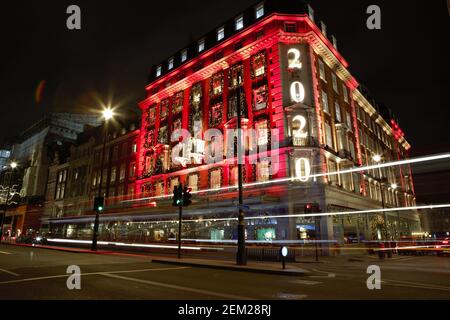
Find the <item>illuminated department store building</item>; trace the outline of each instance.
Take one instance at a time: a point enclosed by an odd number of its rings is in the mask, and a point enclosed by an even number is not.
[[[149,242],[175,239],[177,231],[177,208],[173,207],[171,198],[174,187],[181,183],[192,188],[193,204],[183,211],[183,240],[237,240],[238,175],[236,159],[224,155],[236,156],[235,137],[224,134],[221,142],[220,133],[237,128],[237,111],[241,112],[243,129],[254,134],[244,134],[246,162],[243,169],[247,240],[298,240],[318,237],[342,242],[357,238],[369,240],[382,238],[386,235],[396,238],[420,229],[417,212],[411,211],[382,213],[375,210],[384,207],[407,207],[416,205],[410,166],[399,166],[346,173],[340,172],[349,169],[407,158],[410,147],[396,119],[366,95],[348,69],[348,64],[338,51],[336,37],[328,35],[325,24],[317,19],[311,7],[298,1],[267,1],[250,8],[151,69],[150,83],[146,87],[146,99],[141,102],[142,122],[137,145],[137,175],[133,195],[119,203],[125,209],[115,213],[112,206],[101,216],[100,239]],[[371,214],[332,215],[313,218],[304,215],[310,212],[342,212],[374,209]],[[223,150],[223,158],[211,164],[207,159],[212,151]],[[191,138],[179,139],[179,128],[191,133]]]
[[[137,197],[153,203],[154,207],[147,210],[149,214],[172,213],[176,217],[170,198],[173,188],[180,183],[192,188],[194,204],[184,210],[183,239],[236,240],[236,221],[230,218],[237,218],[237,158],[225,160],[225,156],[234,145],[225,134],[221,145],[219,138],[206,137],[207,129],[216,129],[216,133],[237,128],[237,111],[241,110],[243,130],[256,129],[256,134],[245,135],[244,196],[247,218],[259,217],[247,220],[247,239],[252,240],[291,240],[309,238],[317,227],[322,239],[342,239],[360,236],[364,239],[379,238],[386,218],[389,236],[397,237],[419,229],[419,220],[416,213],[361,214],[321,217],[319,222],[307,217],[275,217],[306,213],[309,208],[323,212],[376,209],[390,207],[416,205],[410,166],[401,166],[342,174],[338,172],[357,167],[375,164],[376,154],[385,162],[407,158],[410,147],[395,119],[363,94],[357,81],[348,71],[348,64],[338,51],[336,37],[328,35],[325,24],[316,20],[311,6],[289,1],[264,1],[247,10],[180,51],[152,69],[150,82],[146,87],[146,99],[139,104],[142,111],[142,126],[140,132],[138,173],[135,190]],[[176,224],[161,222],[149,235],[152,241],[170,238],[177,230]],[[224,160],[212,164],[206,161],[207,153],[217,149],[217,143],[223,148]],[[191,135],[190,139],[178,140],[177,129],[186,129]],[[267,150],[266,158],[262,157],[255,163],[249,158],[260,150]],[[278,145],[273,149],[271,129],[278,129]],[[237,105],[239,93],[241,105]]]

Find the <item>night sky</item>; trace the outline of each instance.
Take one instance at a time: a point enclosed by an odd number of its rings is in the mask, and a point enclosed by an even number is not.
[[[190,42],[211,30],[249,6],[255,4],[255,0],[223,1],[200,0],[184,1],[65,1],[13,2],[7,5],[2,4],[1,19],[2,44],[0,52],[1,74],[1,93],[0,141],[18,134],[46,111],[85,111],[98,106],[97,97],[104,101],[111,100],[137,112],[137,102],[143,99],[150,67],[181,49]],[[450,115],[448,93],[450,86],[448,50],[450,18],[445,0],[422,1],[362,1],[311,0],[311,4],[315,10],[316,18],[324,20],[327,25],[329,34],[334,34],[338,40],[339,49],[350,65],[350,70],[359,82],[366,85],[378,102],[387,104],[397,115],[415,154],[433,151],[450,151],[448,124]],[[378,4],[382,10],[382,31],[371,31],[366,28],[366,7],[371,4]],[[82,31],[69,31],[66,27],[66,8],[71,4],[80,5],[82,13]],[[35,92],[40,80],[46,80],[42,101],[36,103]]]

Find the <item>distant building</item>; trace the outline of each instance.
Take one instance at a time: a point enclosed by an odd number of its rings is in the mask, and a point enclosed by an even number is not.
[[[70,222],[77,217],[93,214],[93,199],[98,195],[99,185],[102,184],[101,195],[107,197],[106,206],[113,207],[120,204],[121,200],[134,196],[134,182],[136,178],[137,154],[137,143],[140,131],[136,129],[137,124],[130,120],[110,128],[105,148],[105,156],[103,166],[102,161],[104,130],[104,126],[93,128],[79,135],[78,139],[70,148],[70,155],[65,162],[55,162],[49,169],[49,178],[47,182],[47,190],[41,231],[49,231],[51,226],[52,233],[71,238],[76,236],[84,238],[92,236],[92,228],[75,228]],[[103,179],[100,183],[100,175],[103,169]],[[69,222],[68,225],[61,222]]]
[[[15,208],[10,208],[6,213],[3,228],[13,237],[17,236],[26,231],[39,229],[40,221],[42,217],[43,207],[49,170],[49,166],[55,161],[55,157],[66,157],[69,151],[69,144],[75,142],[78,134],[84,131],[87,126],[98,126],[101,120],[98,115],[85,115],[65,113],[49,113],[26,130],[21,134],[18,140],[12,147],[10,158],[18,163],[17,172],[16,176],[19,186],[21,201]]]
[[[11,154],[11,150],[9,149],[0,149],[0,171],[3,171],[7,167],[10,157]]]

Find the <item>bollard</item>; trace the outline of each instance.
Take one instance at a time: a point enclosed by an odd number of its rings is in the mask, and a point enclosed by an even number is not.
[[[282,269],[285,269],[285,259],[288,254],[288,250],[287,247],[283,246],[285,247],[281,247],[280,252],[282,264]]]

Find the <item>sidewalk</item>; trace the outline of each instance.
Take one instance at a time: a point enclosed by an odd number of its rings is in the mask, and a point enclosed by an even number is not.
[[[246,266],[242,266],[238,265],[233,261],[228,260],[210,259],[180,258],[182,259],[170,258],[152,258],[152,262],[157,263],[188,266],[204,268],[209,268],[225,270],[247,272],[260,273],[295,276],[304,276],[310,274],[308,270],[298,267],[298,263],[286,263],[286,269],[282,269],[282,265],[281,262],[262,262],[248,261]]]
[[[69,247],[50,246],[46,245],[30,244],[6,243],[2,242],[1,244],[11,245],[15,246],[30,247],[42,249],[47,249],[52,250],[69,252],[74,253],[83,253],[104,254],[111,254],[116,252],[108,251],[101,251],[103,250],[93,251],[88,249]]]

